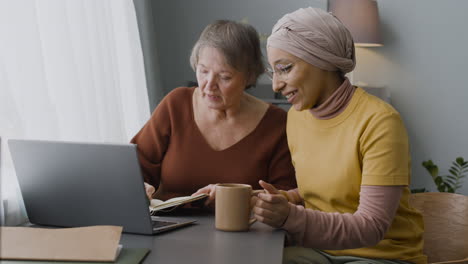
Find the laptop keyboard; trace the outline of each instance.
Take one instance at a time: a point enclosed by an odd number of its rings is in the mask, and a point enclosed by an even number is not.
[[[178,223],[173,222],[163,221],[158,221],[160,220],[154,221],[153,219],[152,224],[153,229],[158,228],[160,228],[166,226],[177,224]]]

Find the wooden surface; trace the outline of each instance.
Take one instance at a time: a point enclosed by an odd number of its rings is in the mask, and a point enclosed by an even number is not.
[[[433,193],[419,193],[410,195],[410,204],[417,209],[422,212],[424,219],[425,226],[424,241],[424,252],[428,257],[428,263],[435,263],[439,262],[448,263],[468,263],[468,196],[450,193],[443,193],[435,192]]]

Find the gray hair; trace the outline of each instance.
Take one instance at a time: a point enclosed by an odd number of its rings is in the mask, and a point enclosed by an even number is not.
[[[218,20],[206,27],[201,34],[194,46],[190,58],[190,65],[195,72],[198,63],[200,50],[204,47],[208,46],[218,49],[224,56],[228,65],[241,72],[245,72],[247,79],[247,88],[255,86],[257,79],[264,71],[264,66],[261,53],[259,36],[256,30],[250,25],[227,20]]]

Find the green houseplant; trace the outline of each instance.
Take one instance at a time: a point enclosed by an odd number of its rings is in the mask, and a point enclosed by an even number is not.
[[[455,193],[458,189],[462,187],[462,180],[467,176],[468,170],[468,161],[465,161],[463,157],[458,157],[452,163],[452,165],[449,170],[450,174],[446,175],[439,175],[439,170],[438,165],[434,164],[432,160],[423,161],[421,166],[425,167],[431,176],[439,192],[444,192]],[[413,193],[422,192],[426,192],[425,187],[420,189],[413,189],[412,191]]]

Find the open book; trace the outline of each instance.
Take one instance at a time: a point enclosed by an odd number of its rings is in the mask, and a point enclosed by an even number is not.
[[[199,200],[203,199],[209,196],[208,194],[198,194],[200,195],[193,196],[189,196],[177,197],[163,201],[156,199],[152,199],[150,203],[149,209],[151,214],[153,215],[158,211],[166,211],[171,210],[180,205],[181,205],[193,202]]]

